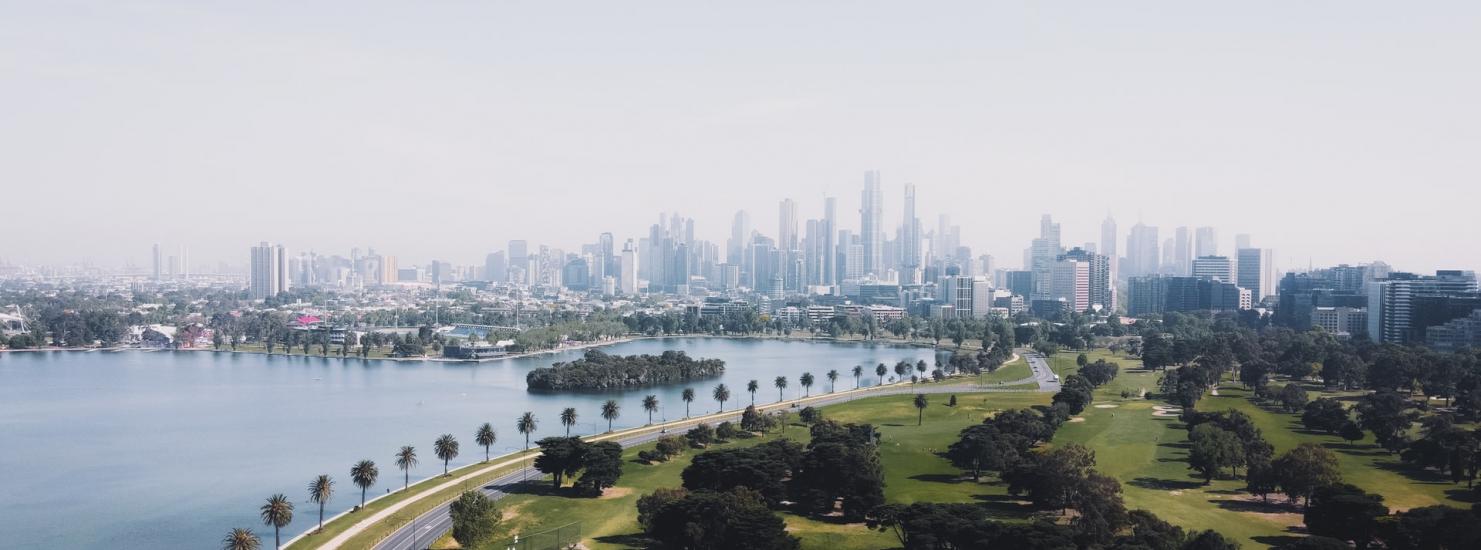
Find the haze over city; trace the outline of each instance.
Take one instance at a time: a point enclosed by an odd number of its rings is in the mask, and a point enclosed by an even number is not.
[[[793,198],[804,217],[818,217],[824,196],[838,197],[840,228],[856,228],[863,171],[879,169],[885,182],[885,227],[898,225],[901,188],[915,183],[922,217],[949,214],[974,252],[1014,259],[1033,236],[1042,212],[1062,221],[1067,242],[1095,241],[1107,213],[1122,225],[1216,226],[1231,249],[1233,234],[1250,233],[1286,267],[1381,260],[1402,269],[1477,268],[1481,253],[1461,240],[1481,232],[1477,216],[1481,77],[1466,69],[1481,43],[1481,5],[1450,1],[1403,10],[1381,2],[1249,3],[1215,7],[1162,3],[1069,6],[967,1],[924,10],[897,3],[764,3],[700,7],[677,2],[584,6],[580,11],[542,4],[403,6],[365,3],[220,5],[113,2],[10,5],[0,43],[0,101],[12,107],[0,134],[8,226],[37,229],[0,247],[0,259],[13,263],[148,265],[149,242],[188,247],[195,263],[244,265],[243,249],[263,239],[330,254],[370,245],[412,261],[475,262],[513,238],[573,249],[608,230],[621,238],[641,235],[662,211],[694,217],[699,237],[723,243],[735,210],[749,210],[758,228],[775,228],[777,200]]]

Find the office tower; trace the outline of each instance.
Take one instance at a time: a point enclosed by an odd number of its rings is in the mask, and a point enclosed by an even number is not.
[[[1192,243],[1190,237],[1189,227],[1184,226],[1176,227],[1173,245],[1174,249],[1173,260],[1173,272],[1177,275],[1187,275],[1191,272],[1192,254]]]
[[[1054,262],[1063,251],[1060,245],[1060,225],[1053,222],[1051,215],[1045,214],[1041,219],[1041,229],[1039,238],[1033,240],[1030,249],[1030,261],[1029,270],[1034,273],[1034,292],[1032,298],[1037,299],[1048,297],[1053,283],[1051,273]]]
[[[633,240],[629,238],[624,245],[621,256],[620,288],[622,294],[629,296],[637,296],[639,287],[638,280],[639,270],[637,248]]]
[[[1179,272],[1177,248],[1177,243],[1175,238],[1170,237],[1163,240],[1162,247],[1162,258],[1161,267],[1158,271],[1163,274],[1173,275],[1186,276],[1187,272]]]
[[[1129,316],[1136,317],[1146,315],[1162,313],[1165,309],[1165,304],[1167,293],[1167,278],[1158,275],[1132,276],[1128,281],[1128,287],[1127,312]]]
[[[1085,263],[1087,267],[1087,294],[1088,303],[1085,309],[1091,309],[1099,305],[1102,311],[1112,311],[1116,308],[1114,286],[1111,274],[1109,258],[1077,247],[1060,256],[1058,260],[1073,260]]]
[[[1235,236],[1236,249],[1240,249],[1251,248],[1251,238],[1249,234],[1245,233],[1240,233]]]
[[[726,263],[733,265],[740,266],[746,253],[745,251],[750,242],[751,224],[749,213],[742,210],[736,212],[733,218],[730,238],[727,242],[727,252]]]
[[[990,284],[998,285],[1002,283],[995,275],[996,266],[995,259],[992,255],[982,255],[978,257],[977,272],[982,274]]]
[[[836,198],[827,196],[824,200],[824,217],[819,228],[823,241],[820,245],[821,264],[822,274],[820,284],[831,286],[839,284],[841,278],[838,273],[836,250],[838,246],[836,220]]]
[[[781,274],[784,282],[784,290],[794,291],[801,287],[800,275],[791,267],[796,263],[799,249],[797,205],[791,198],[780,201],[779,214],[778,249],[781,253],[783,269]]]
[[[508,269],[509,265],[504,251],[496,251],[486,255],[485,262],[485,279],[491,282],[502,283],[508,281]]]
[[[856,281],[864,277],[864,249],[860,238],[848,230],[840,230],[838,240],[839,245],[838,254],[838,264],[840,284],[844,281]]]
[[[1108,261],[1108,269],[1110,273],[1111,280],[1115,280],[1119,272],[1120,251],[1118,246],[1119,236],[1117,224],[1113,217],[1108,215],[1101,225],[1101,236],[1098,253],[1105,256]]]
[[[1207,256],[1194,259],[1192,267],[1192,277],[1231,283],[1235,282],[1233,264],[1228,257],[1220,256]]]
[[[612,233],[604,232],[599,235],[593,267],[593,283],[597,284],[608,276],[616,278],[618,268],[614,251],[614,238]]]
[[[528,243],[524,240],[510,240],[507,245],[507,256],[509,268],[518,276],[507,276],[508,282],[516,284],[530,284],[534,282],[533,275],[529,269],[529,262]]]
[[[1089,262],[1079,260],[1069,256],[1062,256],[1051,265],[1049,299],[1063,301],[1069,311],[1080,313],[1090,309],[1090,277]]]
[[[1124,277],[1142,276],[1154,274],[1158,272],[1160,256],[1158,248],[1159,237],[1157,228],[1139,223],[1132,227],[1127,242],[1127,262]]]
[[[399,269],[397,257],[392,255],[382,256],[381,275],[379,282],[383,284],[388,284],[399,280]]]
[[[883,209],[882,188],[879,171],[868,171],[865,175],[865,181],[861,199],[861,226],[860,241],[863,248],[863,270],[865,274],[883,274],[883,246],[885,238],[883,227]]]
[[[281,245],[271,245],[265,241],[251,249],[250,296],[255,299],[264,299],[289,290],[289,265],[286,248]]]
[[[1034,287],[1034,276],[1031,271],[1023,270],[1006,271],[1004,286],[1009,289],[1012,294],[1023,297],[1027,297],[1032,294]]]
[[[179,251],[179,269],[178,274],[182,280],[183,279],[188,280],[190,276],[189,257],[188,246],[181,245]]]
[[[153,246],[152,255],[152,279],[158,281],[162,279],[163,275],[163,259],[159,243],[155,243]]]
[[[1468,315],[1470,311],[1481,308],[1481,296],[1477,295],[1478,286],[1475,274],[1469,271],[1441,270],[1434,276],[1422,276],[1400,272],[1390,273],[1386,279],[1373,281],[1368,286],[1368,337],[1378,343],[1411,343],[1424,341],[1426,329]]]
[[[1236,258],[1237,266],[1236,282],[1239,286],[1250,290],[1255,301],[1261,301],[1275,291],[1270,259],[1273,255],[1273,251],[1269,249],[1251,248],[1246,247],[1238,249]]]
[[[1196,229],[1195,240],[1195,257],[1218,256],[1217,231],[1212,227],[1200,227]]]
[[[917,267],[921,266],[922,254],[921,247],[922,243],[921,228],[916,212],[916,188],[914,184],[907,183],[904,188],[903,206],[899,248],[900,252],[899,267],[902,274],[909,273],[913,275]],[[908,284],[918,282],[911,277],[906,277],[901,281]]]

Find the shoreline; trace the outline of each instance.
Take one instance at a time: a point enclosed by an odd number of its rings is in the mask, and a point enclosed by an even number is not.
[[[343,356],[333,352],[327,355],[280,353],[269,353],[265,351],[204,348],[151,348],[128,346],[100,347],[59,347],[16,349],[0,349],[0,355],[11,353],[40,353],[139,352],[143,353],[170,352],[239,354],[345,360],[482,364],[498,361],[550,355],[565,352],[604,347],[642,340],[677,338],[720,338],[740,340],[771,340],[842,344],[882,344],[899,347],[928,348],[939,350],[952,350],[949,346],[936,345],[926,341],[908,341],[893,339],[844,339],[827,336],[813,336],[799,337],[780,335],[722,335],[700,334],[675,334],[654,336],[635,335],[548,349],[536,350],[480,359],[456,359],[432,356],[410,357],[361,357],[357,355]],[[964,350],[977,348],[964,346]]]

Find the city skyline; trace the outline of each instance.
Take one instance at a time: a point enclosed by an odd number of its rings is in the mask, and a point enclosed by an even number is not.
[[[1033,236],[1036,216],[1048,211],[1063,223],[1068,242],[1090,240],[1108,211],[1124,226],[1216,227],[1222,236],[1256,233],[1286,266],[1381,259],[1399,267],[1481,267],[1481,253],[1458,240],[1481,231],[1468,209],[1477,199],[1473,128],[1481,126],[1477,76],[1461,70],[1477,46],[1481,7],[1462,2],[1393,19],[1382,3],[1357,2],[1336,10],[1316,5],[1169,6],[1149,14],[1096,5],[1065,12],[1058,7],[965,4],[924,13],[903,6],[853,4],[841,20],[836,6],[749,5],[716,13],[677,6],[596,7],[577,16],[548,6],[450,7],[439,10],[296,8],[254,4],[228,19],[203,8],[100,4],[85,10],[38,4],[8,14],[16,30],[1,37],[0,101],[23,106],[0,132],[0,155],[13,204],[47,204],[78,196],[66,209],[11,208],[6,213],[17,226],[48,228],[0,250],[6,262],[36,264],[148,265],[148,257],[107,232],[127,226],[127,238],[188,247],[197,265],[236,260],[238,247],[266,239],[302,249],[343,250],[360,245],[470,263],[498,243],[521,237],[569,248],[602,231],[639,236],[654,212],[685,211],[706,241],[721,242],[736,208],[752,212],[755,227],[775,227],[776,202],[791,197],[802,213],[819,211],[823,196],[838,197],[839,227],[856,230],[860,171],[880,170],[886,233],[898,223],[903,184],[919,187],[918,212],[950,215],[971,247],[1005,257]],[[623,23],[673,21],[634,35]],[[536,32],[560,20],[557,38]]]

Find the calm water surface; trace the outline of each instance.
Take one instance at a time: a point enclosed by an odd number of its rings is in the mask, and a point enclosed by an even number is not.
[[[326,517],[358,504],[359,493],[347,474],[355,460],[375,460],[382,474],[370,497],[402,484],[392,456],[401,445],[415,445],[422,462],[410,473],[413,481],[440,473],[442,466],[431,450],[438,434],[453,433],[462,445],[453,467],[483,460],[483,450],[472,441],[477,425],[491,421],[498,432],[495,456],[524,446],[513,425],[520,412],[533,411],[540,422],[534,438],[564,433],[557,416],[563,407],[576,407],[581,416],[573,434],[605,431],[598,408],[605,399],[616,399],[623,407],[615,428],[639,426],[647,421],[639,401],[645,394],[657,394],[663,409],[653,419],[683,417],[682,384],[610,393],[554,394],[527,392],[524,379],[528,370],[579,356],[579,351],[479,364],[373,361],[191,352],[127,352],[0,353],[0,548],[214,548],[231,527],[252,527],[270,547],[272,531],[258,520],[257,509],[267,496],[281,491],[296,503],[295,521],[284,531],[284,539],[315,526],[318,506],[307,502],[306,485],[319,472],[334,476],[337,491],[326,509]],[[858,344],[688,338],[634,341],[603,348],[613,354],[657,354],[668,348],[727,361],[724,377],[697,383],[692,415],[718,410],[709,390],[720,381],[732,388],[727,410],[750,403],[746,381],[759,379],[758,403],[777,400],[773,377],[789,377],[788,399],[803,393],[796,376],[809,370],[818,379],[811,393],[827,392],[826,371],[840,371],[839,389],[853,388],[852,366],[865,365],[864,385],[874,385],[873,364],[933,359],[931,350]]]

